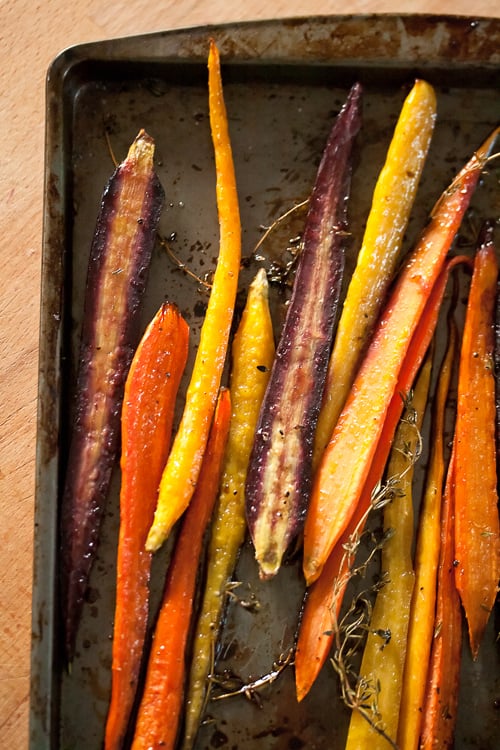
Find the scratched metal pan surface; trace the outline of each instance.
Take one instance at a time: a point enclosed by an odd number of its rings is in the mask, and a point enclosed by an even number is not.
[[[413,16],[349,16],[296,19],[171,31],[80,46],[61,53],[48,73],[45,205],[37,467],[31,723],[30,750],[97,750],[101,748],[109,696],[118,516],[119,470],[116,466],[78,637],[76,656],[70,676],[63,668],[58,610],[58,515],[74,390],[74,378],[88,255],[102,190],[113,169],[110,149],[120,160],[141,127],[155,137],[157,170],[167,196],[159,227],[181,261],[201,277],[211,270],[218,250],[213,158],[208,121],[206,60],[210,36],[219,46],[241,206],[244,256],[250,256],[265,227],[308,195],[329,128],[352,83],[359,80],[364,86],[363,127],[357,142],[350,206],[351,239],[346,274],[350,273],[362,233],[372,193],[402,102],[415,77],[425,78],[436,87],[439,119],[404,245],[408,250],[442,190],[499,119],[500,27],[499,20]],[[334,750],[343,747],[349,714],[340,701],[335,671],[328,663],[310,694],[299,706],[294,698],[292,666],[259,693],[259,701],[240,696],[209,704],[196,747],[235,750]],[[234,598],[229,603],[215,670],[249,681],[270,671],[275,660],[292,646],[304,589],[298,554],[291,554],[275,581],[260,584],[249,543],[245,543],[235,575],[242,598],[254,597],[259,606],[246,608]],[[464,649],[456,748],[500,748],[498,620],[497,610],[478,661],[473,663]],[[198,284],[180,270],[159,245],[155,248],[142,315],[143,328],[164,299],[176,301],[190,324],[193,350],[207,301]],[[498,175],[491,167],[475,197],[460,240],[465,247],[482,217],[499,216]],[[300,232],[304,216],[299,213],[259,249],[264,259],[286,258],[290,239]],[[152,578],[152,612],[158,604],[170,551],[169,545],[155,560]],[[253,264],[242,272],[242,293],[256,268]],[[277,328],[282,305],[274,289]],[[417,469],[417,486],[422,482],[425,459]]]

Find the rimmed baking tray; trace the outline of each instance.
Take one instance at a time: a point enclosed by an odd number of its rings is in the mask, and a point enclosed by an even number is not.
[[[102,190],[112,170],[110,147],[120,160],[141,126],[156,139],[158,173],[168,196],[159,227],[183,262],[202,275],[211,269],[218,245],[212,155],[208,123],[206,65],[209,37],[219,44],[242,213],[244,253],[249,255],[267,225],[308,194],[331,121],[354,80],[364,84],[363,128],[358,140],[350,210],[352,238],[348,269],[352,266],[372,194],[402,101],[415,77],[425,78],[436,87],[439,120],[405,242],[408,248],[436,200],[453,175],[499,120],[500,21],[496,19],[389,15],[301,18],[178,30],[85,45],[65,50],[51,66],[47,81],[46,169],[38,428],[30,748],[34,749],[93,750],[101,747],[109,693],[119,472],[115,472],[80,630],[72,675],[66,674],[61,661],[58,613],[58,570],[57,537],[61,474],[64,470],[88,252]],[[294,698],[292,668],[261,693],[261,707],[243,697],[209,705],[209,720],[200,733],[197,748],[342,749],[348,714],[339,701],[336,678],[328,664],[312,693],[298,706]],[[262,586],[258,582],[249,544],[244,545],[236,576],[261,604],[256,612],[230,603],[216,669],[229,669],[246,680],[268,671],[277,655],[291,647],[304,588],[293,554],[275,581]],[[498,649],[493,621],[479,662],[472,664],[465,650],[456,747],[486,750],[500,746]],[[177,301],[190,323],[195,341],[207,299],[158,246],[154,255],[143,312],[143,327],[166,297]],[[465,244],[482,216],[500,216],[496,179],[486,176],[475,198],[461,238]],[[156,559],[153,574],[153,606],[159,600],[169,549]],[[293,228],[289,225],[262,250],[263,255],[285,252]],[[243,272],[242,289],[248,280],[252,268]]]

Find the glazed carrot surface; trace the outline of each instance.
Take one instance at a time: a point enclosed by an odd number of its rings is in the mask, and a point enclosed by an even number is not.
[[[498,267],[493,240],[492,230],[488,229],[476,254],[460,356],[456,429],[455,522],[455,556],[458,562],[455,571],[456,583],[467,619],[470,645],[473,657],[477,657],[485,628],[495,601],[499,577],[499,530],[495,430],[495,382],[493,370],[494,330],[494,308],[497,289]]]
[[[358,255],[356,267],[350,280],[337,329],[333,351],[330,360],[324,394],[315,437],[314,454],[315,468],[329,440],[345,401],[391,282],[400,256],[403,237],[411,212],[433,132],[436,115],[436,97],[432,86],[422,80],[417,80],[405,100],[398,119],[383,167],[377,181],[363,239]]]
[[[181,714],[186,663],[186,647],[204,533],[210,518],[219,487],[224,453],[229,429],[231,414],[231,402],[229,390],[223,389],[220,394],[201,469],[198,484],[182,524],[168,573],[162,604],[157,621],[147,669],[146,681],[139,709],[132,749],[137,750],[152,750],[158,748],[174,748]]]
[[[117,559],[117,587],[113,636],[111,700],[106,724],[105,749],[110,750],[122,747],[136,693],[148,618],[149,582],[152,555],[143,548],[157,501],[158,484],[168,455],[177,391],[187,358],[189,329],[175,305],[165,303],[159,310],[145,332],[133,359],[125,387],[121,421],[122,431],[120,510],[120,524]]]
[[[209,87],[209,111],[216,170],[216,190],[220,232],[219,254],[192,375],[187,391],[184,411],[160,485],[157,509],[146,543],[148,551],[156,551],[166,539],[175,523],[190,502],[201,465],[225,362],[238,284],[241,253],[241,232],[238,200],[233,160],[221,79],[219,55],[216,45],[212,41],[208,61]]]

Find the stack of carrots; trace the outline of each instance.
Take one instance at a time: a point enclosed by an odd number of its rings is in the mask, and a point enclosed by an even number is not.
[[[367,718],[366,706],[354,705],[346,748],[395,747],[406,749],[452,747],[464,607],[473,659],[477,656],[497,589],[499,566],[495,419],[494,316],[498,271],[491,224],[484,228],[473,258],[448,255],[499,130],[492,134],[478,149],[439,200],[411,255],[401,264],[401,246],[432,135],[436,104],[433,88],[418,80],[405,102],[374,195],[363,242],[332,343],[329,366],[325,359],[321,377],[322,403],[302,411],[312,433],[301,438],[308,453],[307,514],[294,508],[293,533],[303,532],[303,570],[307,591],[297,637],[295,667],[297,700],[304,700],[341,634],[341,607],[354,563],[354,549],[372,509],[385,469],[398,480],[398,497],[384,509],[384,525],[395,532],[381,553],[389,582],[376,599],[360,675],[378,686],[377,705]],[[230,388],[221,387],[228,352],[241,262],[241,232],[235,176],[216,45],[212,42],[208,59],[210,120],[216,166],[220,248],[204,324],[179,426],[170,445],[178,387],[187,361],[189,328],[175,306],[165,303],[148,327],[136,351],[126,380],[122,410],[122,475],[111,698],[105,733],[105,750],[118,750],[131,737],[131,748],[175,748],[183,725],[183,748],[192,748],[209,693],[210,660],[222,620],[224,594],[246,531],[246,517],[263,522],[259,503],[266,504],[270,532],[286,505],[269,504],[252,468],[255,434],[262,441],[263,410],[271,409],[270,426],[279,409],[273,331],[264,271],[259,271],[249,289],[246,306],[233,343]],[[436,364],[431,345],[450,274],[459,266],[473,272],[460,351],[453,449],[446,467],[444,420],[459,337],[451,322],[449,344],[443,362]],[[433,412],[433,441],[413,560],[412,466],[405,466],[409,444],[416,453],[421,420],[428,400],[430,367],[439,367]],[[146,649],[151,559],[181,519],[151,646]],[[197,618],[194,606],[198,566],[209,526],[207,583]],[[279,483],[285,460],[281,446],[266,445],[274,484]],[[274,576],[291,533],[289,528],[271,565],[265,553],[258,564]],[[186,653],[191,634],[194,642],[191,672],[186,672]],[[392,640],[381,649],[378,638],[390,629]],[[403,397],[415,390],[406,411]],[[185,690],[189,692],[189,709],[183,709]],[[146,676],[140,691],[142,668]]]

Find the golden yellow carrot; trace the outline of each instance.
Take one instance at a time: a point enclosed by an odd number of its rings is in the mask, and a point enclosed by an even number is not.
[[[397,737],[397,743],[401,750],[416,750],[419,740],[426,686],[426,680],[434,629],[434,615],[436,596],[436,578],[440,552],[441,516],[442,495],[445,472],[444,445],[444,429],[445,409],[452,375],[456,341],[454,329],[451,329],[449,343],[441,366],[434,406],[431,453],[419,521],[415,561],[415,581],[411,604],[407,648],[401,691],[401,699]]]
[[[414,462],[420,443],[420,432],[428,396],[432,359],[428,355],[416,384],[413,397],[397,430],[388,466],[387,476],[394,479],[395,499],[384,508],[384,531],[393,530],[393,535],[388,538],[382,549],[381,569],[388,580],[379,591],[374,606],[359,674],[377,688],[373,716],[378,711],[379,717],[377,724],[387,737],[395,742],[397,732],[401,687],[406,650],[409,615],[414,582],[412,551],[414,527],[412,489]],[[345,750],[386,750],[388,746],[387,739],[372,727],[360,712],[354,711],[351,716]]]
[[[146,543],[147,551],[156,551],[164,542],[173,526],[189,503],[195,488],[212,420],[225,361],[237,290],[241,255],[241,228],[235,174],[220,72],[220,63],[217,47],[212,40],[208,60],[210,121],[216,168],[216,190],[220,232],[220,244],[218,260],[192,375],[187,391],[184,412],[160,483],[157,509]]]
[[[239,550],[245,536],[245,483],[248,463],[259,412],[274,357],[273,327],[268,304],[268,285],[265,271],[261,268],[249,288],[246,305],[232,344],[232,366],[230,382],[232,397],[232,416],[219,497],[216,504],[208,548],[206,582],[201,609],[194,633],[193,655],[188,685],[183,749],[193,746],[209,687],[208,678],[212,663],[214,648],[226,601],[227,586],[231,579]]]
[[[436,115],[436,98],[433,88],[423,80],[417,80],[403,104],[383,168],[378,178],[356,267],[350,282],[337,330],[333,351],[330,359],[324,396],[316,432],[314,452],[314,467],[318,464],[346,399],[368,339],[383,303],[400,254],[401,246],[430,143]]]

